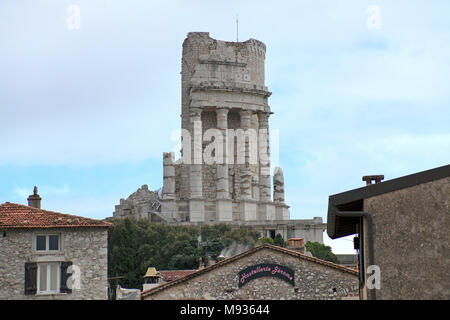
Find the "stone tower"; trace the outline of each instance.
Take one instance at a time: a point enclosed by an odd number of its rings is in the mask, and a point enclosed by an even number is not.
[[[275,167],[274,184],[274,196],[272,201],[269,152],[269,117],[271,113],[267,98],[271,95],[264,83],[265,44],[253,39],[242,42],[226,42],[213,39],[205,32],[190,32],[183,43],[182,66],[182,106],[181,115],[182,143],[181,158],[175,161],[174,153],[163,153],[164,179],[161,203],[161,214],[169,221],[197,223],[219,221],[268,221],[289,219],[289,208],[284,201],[284,180],[282,170]]]

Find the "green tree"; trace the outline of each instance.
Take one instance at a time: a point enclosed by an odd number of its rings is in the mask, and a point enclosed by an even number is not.
[[[263,244],[267,243],[268,244],[272,244],[272,245],[274,244],[274,240],[272,238],[268,237],[263,237],[258,240],[259,242],[259,243]]]
[[[143,276],[149,266],[154,267],[158,270],[171,269],[197,269],[200,257],[205,261],[209,258],[217,259],[222,250],[233,243],[243,244],[247,246],[253,246],[257,241],[260,233],[248,228],[233,228],[227,224],[205,225],[201,227],[195,226],[177,226],[151,223],[147,220],[125,219],[108,219],[115,225],[110,235],[108,245],[108,277],[122,277],[118,280],[109,282],[114,289],[118,282],[122,287],[131,288],[142,288]]]
[[[318,242],[312,242],[308,241],[305,246],[307,251],[311,252],[313,256],[323,260],[329,261],[335,263],[339,263],[339,262],[336,256],[332,251],[330,246],[327,246]]]
[[[285,242],[281,234],[279,233],[277,233],[275,237],[273,242],[275,246],[285,247]]]
[[[223,243],[226,247],[231,245],[233,242],[237,242],[243,244],[254,246],[257,242],[260,236],[259,232],[252,229],[243,227],[237,228],[230,228],[230,229],[224,232],[221,238]]]

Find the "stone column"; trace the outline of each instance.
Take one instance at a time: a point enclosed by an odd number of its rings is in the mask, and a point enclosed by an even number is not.
[[[217,164],[217,201],[216,205],[217,219],[219,221],[232,221],[232,200],[230,199],[229,182],[229,172],[227,160],[227,155],[228,149],[227,140],[228,114],[229,110],[225,108],[216,108],[217,120],[217,128],[222,132],[223,136],[223,151],[222,164]]]
[[[176,218],[177,212],[177,207],[175,197],[175,175],[174,158],[175,156],[173,152],[169,153],[163,153],[163,185],[161,207],[161,213],[166,216],[170,218]]]
[[[201,112],[201,108],[191,108],[190,118],[192,143],[191,146],[191,153],[190,176],[190,190],[191,198],[203,198],[202,179],[202,131]]]
[[[247,110],[240,110],[240,128],[245,131],[244,132],[244,136],[245,142],[242,146],[239,146],[240,148],[239,152],[244,152],[245,156],[245,165],[247,166],[249,163],[249,135],[248,137],[249,131],[248,131],[251,127],[251,111]]]
[[[243,138],[245,142],[241,145],[237,146],[239,147],[238,151],[240,154],[244,153],[245,155],[244,160],[245,158],[245,163],[241,167],[241,195],[242,199],[252,199],[252,179],[251,170],[249,164],[249,131],[248,131],[251,127],[251,111],[245,110],[240,110],[240,127],[244,132],[244,136]]]
[[[259,158],[260,170],[259,174],[260,198],[261,201],[271,201],[270,171],[270,162],[269,139],[269,125],[268,123],[269,113],[258,113],[259,127],[258,137],[259,145]]]
[[[162,199],[166,200],[171,199],[175,199],[175,168],[173,164],[175,156],[173,152],[164,152],[163,155],[163,182]]]
[[[202,146],[202,135],[201,108],[190,108],[190,124],[192,140],[192,146],[190,170],[190,184],[189,219],[193,222],[200,222],[205,220],[205,216],[203,196],[203,190],[202,181],[203,183],[202,156],[203,149]]]
[[[273,201],[277,203],[284,203],[285,201],[284,183],[284,179],[283,172],[280,167],[276,167],[274,170],[273,183],[274,188],[273,195]]]
[[[259,184],[259,144],[258,140],[259,125],[258,114],[255,112],[253,112],[251,118],[251,129],[255,131],[256,139],[256,145],[252,147],[255,149],[251,151],[255,153],[253,157],[250,158],[255,162],[251,164],[252,172],[252,198],[257,201],[259,201],[260,197]]]
[[[258,149],[259,161],[259,193],[258,220],[276,220],[276,209],[274,204],[271,200],[271,192],[270,169],[269,133],[269,125],[268,120],[270,113],[266,112],[260,112],[258,115],[259,130],[258,131],[258,141],[259,145]]]
[[[257,203],[253,200],[252,183],[253,182],[252,175],[252,169],[250,163],[250,151],[251,143],[254,143],[255,141],[251,142],[252,137],[251,126],[252,115],[252,111],[246,110],[240,110],[240,127],[244,132],[244,142],[239,151],[245,153],[245,163],[239,166],[241,168],[240,172],[240,176],[241,184],[240,182],[241,192],[241,200],[240,204],[241,220],[249,221],[256,220],[257,212]]]
[[[283,172],[279,166],[274,169],[273,183],[274,189],[273,194],[273,198],[275,206],[275,216],[276,220],[289,220],[289,206],[286,205],[285,202],[284,179]]]
[[[227,132],[228,114],[228,109],[221,108],[216,109],[217,119],[217,127],[222,133],[223,144],[223,148],[222,153],[223,151],[222,164],[217,164],[217,199],[229,199],[229,188],[228,165],[226,162],[227,141],[226,136]]]

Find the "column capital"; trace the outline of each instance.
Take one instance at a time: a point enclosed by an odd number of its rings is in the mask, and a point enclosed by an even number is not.
[[[215,109],[217,118],[217,127],[224,130],[227,129],[228,123],[228,115],[229,109],[221,107]]]
[[[269,118],[272,113],[273,115],[273,112],[260,111],[256,111],[257,114],[259,118]]]
[[[249,116],[247,117],[252,116],[250,115],[254,112],[252,110],[248,110],[243,109],[239,110],[239,113],[241,117],[245,116]]]
[[[200,118],[201,116],[202,108],[198,107],[190,107],[189,111],[191,119],[192,118]]]
[[[226,115],[228,114],[229,110],[229,108],[225,107],[219,107],[221,106],[217,107],[216,106],[215,110],[217,114]]]
[[[241,127],[242,129],[246,129],[250,128],[251,124],[251,112],[253,111],[247,110],[240,110],[239,112],[241,120]]]

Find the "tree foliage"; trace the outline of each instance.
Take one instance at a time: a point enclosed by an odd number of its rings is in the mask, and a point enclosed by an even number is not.
[[[204,262],[211,258],[216,259],[224,249],[234,243],[239,243],[251,247],[257,243],[259,236],[257,231],[247,228],[233,228],[227,224],[205,225],[201,227],[193,226],[168,225],[151,223],[147,220],[123,219],[110,219],[114,227],[109,239],[108,262],[108,277],[123,277],[118,281],[123,288],[142,288],[143,277],[148,267],[152,266],[159,270],[198,269],[200,257]]]
[[[259,242],[262,244],[272,244],[272,245],[274,244],[274,240],[272,238],[268,237],[263,237],[259,239]]]
[[[312,242],[308,241],[305,246],[307,251],[311,252],[311,254],[315,257],[328,261],[335,263],[339,263],[339,262],[336,256],[332,251],[330,246],[327,246],[318,242]]]
[[[285,247],[285,242],[281,234],[279,233],[277,233],[274,239],[273,244],[277,246],[284,247]]]

